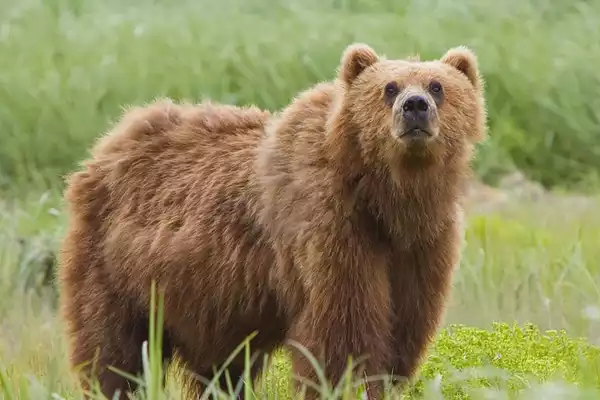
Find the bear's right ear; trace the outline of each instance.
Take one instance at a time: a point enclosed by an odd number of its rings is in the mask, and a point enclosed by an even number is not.
[[[341,80],[347,84],[351,84],[366,68],[376,63],[380,59],[376,53],[372,48],[365,44],[359,43],[355,43],[348,46],[345,50],[342,56],[338,75]]]
[[[458,46],[447,51],[445,55],[441,59],[441,61],[455,68],[460,72],[464,74],[475,87],[481,87],[481,80],[478,67],[478,61],[474,52],[465,46]]]

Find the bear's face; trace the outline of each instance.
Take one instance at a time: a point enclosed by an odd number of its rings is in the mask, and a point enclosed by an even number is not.
[[[483,84],[479,74],[476,57],[469,49],[462,47],[451,49],[439,60],[422,62],[413,60],[383,60],[367,45],[355,44],[348,47],[343,56],[339,72],[339,77],[344,87],[343,100],[344,108],[359,137],[363,158],[384,160],[393,164],[408,159],[427,159],[433,162],[445,160],[453,155],[463,154],[466,148],[483,139],[485,132],[485,106],[483,98]]]

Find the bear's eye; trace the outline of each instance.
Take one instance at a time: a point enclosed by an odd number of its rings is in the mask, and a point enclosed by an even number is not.
[[[385,87],[385,92],[386,96],[393,97],[394,97],[398,94],[399,90],[398,86],[396,82],[389,82]]]
[[[432,81],[429,85],[429,89],[434,93],[438,93],[442,91],[442,87],[440,83],[436,81]]]

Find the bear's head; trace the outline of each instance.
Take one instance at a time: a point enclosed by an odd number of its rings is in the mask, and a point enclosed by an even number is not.
[[[483,81],[480,75],[476,55],[466,47],[452,48],[438,60],[422,61],[411,59],[388,60],[377,55],[371,47],[363,44],[352,44],[344,51],[338,73],[338,83],[340,87],[338,110],[330,123],[344,127],[345,135],[353,135],[364,162],[384,162],[394,165],[413,165],[421,167],[428,164],[444,164],[454,159],[468,160],[474,144],[484,139],[486,127],[486,114],[483,90]]]

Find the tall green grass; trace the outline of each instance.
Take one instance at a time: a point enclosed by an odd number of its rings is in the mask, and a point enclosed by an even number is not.
[[[516,166],[546,185],[586,188],[599,182],[600,160],[599,124],[600,80],[596,65],[600,64],[600,49],[596,41],[600,34],[600,2],[579,0],[572,2],[545,1],[439,0],[399,1],[335,0],[289,0],[277,2],[258,0],[190,1],[142,0],[87,2],[80,0],[0,0],[0,183],[7,187],[22,181],[54,182],[84,156],[89,145],[120,113],[122,105],[142,103],[161,95],[194,100],[209,98],[236,104],[253,104],[279,110],[300,90],[334,75],[342,49],[352,41],[364,41],[393,58],[420,52],[423,58],[439,57],[450,47],[466,43],[478,53],[487,82],[491,135],[476,164],[480,175],[489,180]]]
[[[429,351],[429,357],[421,367],[420,376],[403,388],[386,386],[386,398],[423,398],[427,399],[450,398],[454,399],[503,398],[525,399],[542,396],[546,399],[560,399],[564,398],[593,399],[600,394],[600,347],[594,347],[582,340],[569,338],[563,330],[542,332],[530,323],[522,327],[504,323],[495,323],[490,331],[453,324],[442,329]],[[241,393],[239,386],[229,379],[225,388],[219,385],[218,378],[227,373],[227,365],[244,350],[246,368],[244,394],[245,398],[276,399],[300,398],[293,391],[293,378],[288,352],[283,349],[271,355],[271,361],[265,360],[264,373],[254,383],[249,376],[252,334],[239,345],[218,369],[217,373],[200,398],[231,399]],[[119,370],[113,370],[137,383],[136,400],[166,400],[181,398],[180,376],[183,370],[177,368],[177,363],[171,364],[172,368],[165,370],[162,360],[163,295],[157,293],[154,284],[151,291],[149,338],[142,346],[143,372],[135,376]],[[84,392],[75,378],[70,379],[64,359],[58,356],[52,370],[41,367],[35,376],[26,376],[12,365],[7,367],[0,362],[0,394],[6,400],[51,398],[56,399],[79,399]],[[322,399],[359,399],[364,386],[363,380],[352,380],[350,364],[341,383],[333,387],[323,381],[323,372],[311,354],[299,344],[295,344],[310,360],[322,381],[312,383],[319,387]],[[92,381],[91,390],[85,392],[91,400],[106,400],[96,381]],[[47,372],[60,381],[45,385],[44,376]],[[64,375],[56,374],[62,367]],[[167,385],[163,385],[165,374]]]

